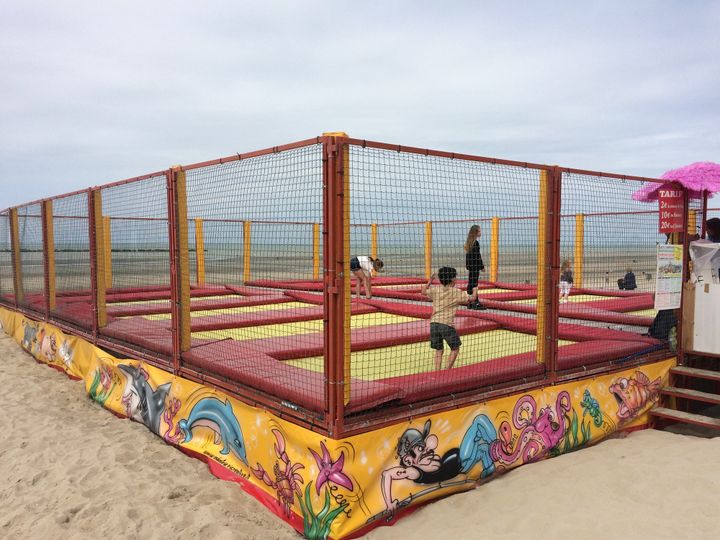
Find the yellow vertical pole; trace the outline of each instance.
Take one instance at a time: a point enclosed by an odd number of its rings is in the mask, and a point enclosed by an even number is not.
[[[432,274],[432,222],[427,221],[429,222],[425,222],[425,276],[428,280]]]
[[[313,280],[318,280],[320,277],[320,223],[314,223],[313,226]]]
[[[573,267],[574,271],[574,285],[578,287],[583,287],[584,253],[584,214],[576,214],[575,219],[575,242]]]
[[[21,267],[21,255],[19,235],[19,222],[17,208],[10,208],[10,215],[11,247],[12,253],[13,273],[15,298],[16,302],[22,302],[24,299],[24,291]]]
[[[243,282],[245,283],[251,280],[251,221],[243,221],[243,267],[244,265],[243,274]]]
[[[376,260],[378,256],[378,227],[376,223],[372,223],[371,226],[371,257]],[[373,275],[377,274],[373,269]]]
[[[491,224],[491,235],[490,258],[490,273],[489,280],[492,282],[496,282],[498,278],[499,256],[499,241],[500,217],[493,217]]]
[[[179,323],[178,328],[180,335],[180,348],[181,352],[189,351],[191,344],[191,308],[189,257],[189,241],[187,207],[186,172],[178,169],[175,173],[175,190],[176,194],[175,207],[177,237],[178,263],[177,271],[179,283]]]
[[[537,244],[537,287],[536,318],[537,322],[536,351],[536,362],[541,363],[545,362],[547,325],[545,304],[548,300],[546,291],[547,241],[548,182],[549,182],[547,170],[541,170],[539,186],[538,217]]]
[[[47,287],[48,309],[53,311],[56,307],[56,281],[55,258],[54,233],[53,210],[52,200],[48,200],[44,202],[45,236],[45,255],[47,259]]]
[[[693,235],[697,234],[697,213],[695,209],[690,209],[688,213],[688,234]]]
[[[104,221],[102,213],[102,193],[100,189],[92,191],[92,196],[94,212],[95,244],[96,293],[96,304],[98,316],[98,327],[102,328],[107,324],[106,301],[106,275],[105,268],[106,264],[105,245]]]
[[[198,285],[203,285],[205,282],[205,266],[204,247],[203,224],[203,220],[200,218],[195,218],[194,222],[195,226],[195,236],[196,258],[196,281]]]
[[[105,264],[105,282],[107,288],[111,288],[113,279],[112,266],[112,254],[111,231],[111,224],[109,216],[104,216],[103,219],[104,246]]]

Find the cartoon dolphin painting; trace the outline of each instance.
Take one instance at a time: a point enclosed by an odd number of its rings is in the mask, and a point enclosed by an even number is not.
[[[177,424],[185,436],[184,442],[188,442],[193,438],[192,430],[199,426],[206,427],[215,432],[215,444],[224,444],[220,454],[226,455],[230,452],[245,464],[248,465],[246,449],[241,427],[228,400],[224,402],[214,397],[207,397],[200,400],[192,409],[187,419],[183,419]]]
[[[165,407],[165,401],[171,386],[171,382],[159,386],[154,390],[148,382],[144,371],[137,367],[123,364],[119,364],[119,368],[127,375],[127,382],[122,400],[126,403],[133,419],[141,421],[155,433],[159,435],[161,418]]]

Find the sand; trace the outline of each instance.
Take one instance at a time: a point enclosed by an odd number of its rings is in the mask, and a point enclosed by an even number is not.
[[[202,463],[165,444],[140,424],[117,418],[88,399],[81,384],[36,362],[4,335],[0,339],[0,382],[3,398],[0,421],[0,537],[44,539],[105,538],[193,538],[276,539],[299,538],[291,528],[232,483],[216,479]],[[720,438],[707,439],[656,431],[642,431],[585,450],[520,468],[469,493],[457,495],[429,505],[391,527],[378,528],[367,536],[373,539],[523,539],[527,538],[576,539],[717,538],[720,530]]]

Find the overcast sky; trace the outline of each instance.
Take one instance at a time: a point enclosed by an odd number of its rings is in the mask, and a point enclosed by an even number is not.
[[[489,156],[649,176],[696,161],[720,161],[720,2],[686,1],[453,2],[329,1],[198,2],[122,1],[115,2],[0,0],[0,208],[47,196],[216,157],[270,147],[340,129],[360,138]]]

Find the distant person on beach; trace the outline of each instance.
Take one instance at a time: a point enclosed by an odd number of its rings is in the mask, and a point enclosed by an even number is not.
[[[564,260],[561,266],[560,287],[560,302],[568,301],[570,291],[572,287],[573,281],[573,273],[571,269],[571,264],[569,260]]]
[[[706,237],[708,241],[716,243],[720,243],[720,218],[711,218],[706,221]]]
[[[358,299],[361,295],[361,286],[364,286],[366,298],[371,300],[372,296],[371,281],[372,271],[381,272],[384,266],[382,259],[374,259],[369,256],[357,256],[350,259],[350,269],[352,273],[356,278],[357,287],[356,289]]]
[[[627,268],[627,271],[623,279],[623,285],[622,289],[627,290],[635,290],[637,287],[636,281],[636,277],[631,268]]]
[[[466,241],[464,245],[464,249],[466,254],[465,265],[468,272],[467,294],[470,296],[477,287],[480,273],[485,270],[484,265],[480,251],[479,239],[481,235],[481,230],[479,225],[472,225],[469,230]],[[486,309],[477,299],[468,306],[471,309],[481,310]]]
[[[457,274],[456,269],[451,267],[441,267],[438,273],[441,286],[430,287],[437,274],[432,275],[429,280],[422,288],[421,292],[433,301],[433,310],[430,322],[430,347],[435,350],[435,370],[441,370],[444,351],[444,341],[449,345],[451,351],[448,360],[447,369],[452,368],[458,356],[461,345],[461,341],[454,326],[454,317],[459,305],[466,304],[477,300],[477,285],[473,288],[471,296],[455,287]]]

